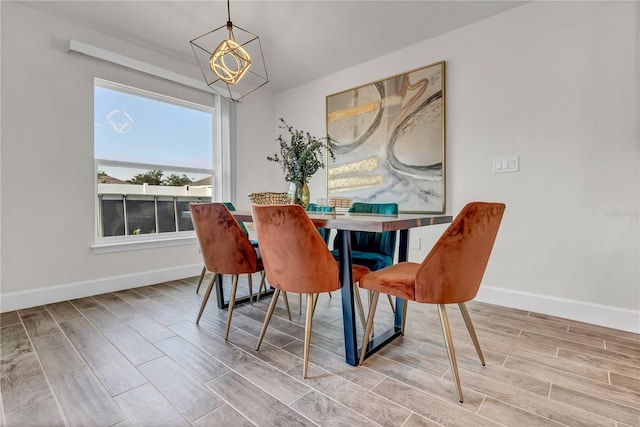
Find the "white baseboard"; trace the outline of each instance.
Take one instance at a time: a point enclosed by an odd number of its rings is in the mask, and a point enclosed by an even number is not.
[[[640,333],[640,311],[632,310],[550,296],[487,286],[482,286],[474,300],[478,301],[530,311],[602,326],[636,333]]]
[[[190,265],[105,278],[29,290],[2,294],[0,301],[0,312],[4,312],[47,304],[127,289],[200,275],[202,264]]]

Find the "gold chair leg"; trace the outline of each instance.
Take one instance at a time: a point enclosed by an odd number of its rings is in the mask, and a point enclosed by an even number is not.
[[[299,296],[299,314],[301,314],[302,302],[302,293],[300,293]],[[316,293],[315,296],[313,307],[314,311],[317,304],[318,296],[319,298],[319,293]],[[291,320],[290,315],[289,316],[289,320]]]
[[[208,300],[214,285],[217,275],[216,273],[213,273],[213,277],[210,281],[209,285],[203,299],[199,313],[197,317],[196,324],[198,324]]]
[[[316,307],[318,299],[319,299],[319,293],[315,293],[314,295],[313,293],[313,311],[315,312]]]
[[[288,316],[289,321],[291,321],[291,317],[289,304],[288,299],[287,292],[283,291],[283,293],[284,301]]]
[[[405,332],[406,320],[407,314],[408,300],[404,298],[403,303],[402,323],[401,329],[401,333],[404,337]]]
[[[304,345],[303,368],[303,378],[306,379],[307,378],[310,344],[312,325],[312,320],[314,308],[314,294],[310,293],[311,294],[307,294],[307,309],[305,327],[305,340]]]
[[[373,291],[368,290],[368,297],[369,305],[371,306],[373,298]],[[375,335],[375,328],[373,325],[371,331],[371,336]]]
[[[261,273],[261,279],[256,300],[257,302],[260,299],[263,288],[266,293],[265,273],[265,271],[263,270],[259,273]]]
[[[482,365],[482,366],[486,366],[485,360],[482,353],[479,342],[478,340],[469,314],[464,303],[458,303],[459,307],[468,330],[473,342]]]
[[[444,304],[438,304],[439,311],[444,338],[449,358],[450,364],[460,403],[463,403],[463,398],[460,381],[452,338],[449,326],[449,324]]]
[[[250,305],[253,305],[253,292],[252,279],[252,275],[250,272],[248,275],[248,281],[249,297]]]
[[[278,297],[280,293],[280,289],[275,289],[273,296],[266,315],[256,348],[256,351],[259,351],[262,342],[275,307],[277,302]]]
[[[363,338],[363,342],[359,361],[359,365],[362,365],[366,354],[366,350],[369,342],[374,321],[374,317],[379,295],[379,292],[372,292],[372,297],[370,305],[368,318]]]
[[[361,322],[363,329],[367,328],[366,327],[366,321],[363,308],[362,301],[357,283],[354,283],[354,290],[353,288],[355,302]]]
[[[390,306],[393,313],[395,314],[395,308],[393,300],[391,295],[387,294],[389,295],[387,295]]]
[[[238,274],[234,274],[232,281],[232,286],[228,308],[228,311],[226,327],[224,339],[227,340],[229,332],[232,316],[237,288],[239,276]]]
[[[203,266],[203,268],[198,281],[197,286],[196,293],[198,293],[202,283],[207,270],[206,271],[206,266]]]

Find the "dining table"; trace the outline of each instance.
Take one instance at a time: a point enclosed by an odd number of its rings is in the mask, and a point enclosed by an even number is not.
[[[309,217],[316,227],[321,228],[333,229],[342,234],[341,245],[337,248],[341,283],[342,308],[345,350],[345,359],[350,365],[357,366],[360,354],[356,330],[356,311],[354,305],[354,291],[352,275],[351,231],[382,232],[399,232],[397,262],[408,261],[409,230],[415,228],[448,223],[452,222],[452,216],[447,215],[422,213],[378,214],[339,212],[308,212]],[[393,326],[387,330],[382,332],[377,331],[375,336],[370,342],[365,351],[365,358],[376,352],[401,334],[403,306],[407,302],[400,298],[396,298],[396,306]],[[250,210],[239,210],[231,212],[237,221],[248,222],[254,222]],[[222,295],[221,282],[217,294]]]

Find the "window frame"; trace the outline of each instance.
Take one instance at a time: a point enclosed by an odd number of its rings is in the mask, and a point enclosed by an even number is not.
[[[215,106],[208,106],[139,88],[95,77],[92,88],[100,87],[175,105],[209,113],[212,117],[212,170],[189,168],[166,165],[145,164],[144,166],[158,169],[202,173],[212,173],[213,181],[211,199],[216,200],[229,199],[232,186],[230,169],[231,159],[230,126],[233,115],[231,109],[222,103],[219,96],[212,94]],[[100,165],[123,166],[137,166],[141,164],[111,160],[96,159],[94,153],[94,222],[93,243],[90,247],[94,253],[105,253],[183,245],[188,245],[197,243],[194,230],[135,235],[111,236],[99,237],[99,224],[100,202],[98,194],[98,183],[96,179]],[[95,137],[92,141],[95,148]]]

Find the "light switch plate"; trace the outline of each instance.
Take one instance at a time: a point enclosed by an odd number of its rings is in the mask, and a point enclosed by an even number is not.
[[[493,158],[493,172],[497,173],[510,172],[519,172],[519,158],[516,154],[515,156],[509,156],[497,157]]]
[[[421,249],[421,237],[419,236],[413,236],[411,239],[411,249],[417,249],[417,250]]]

